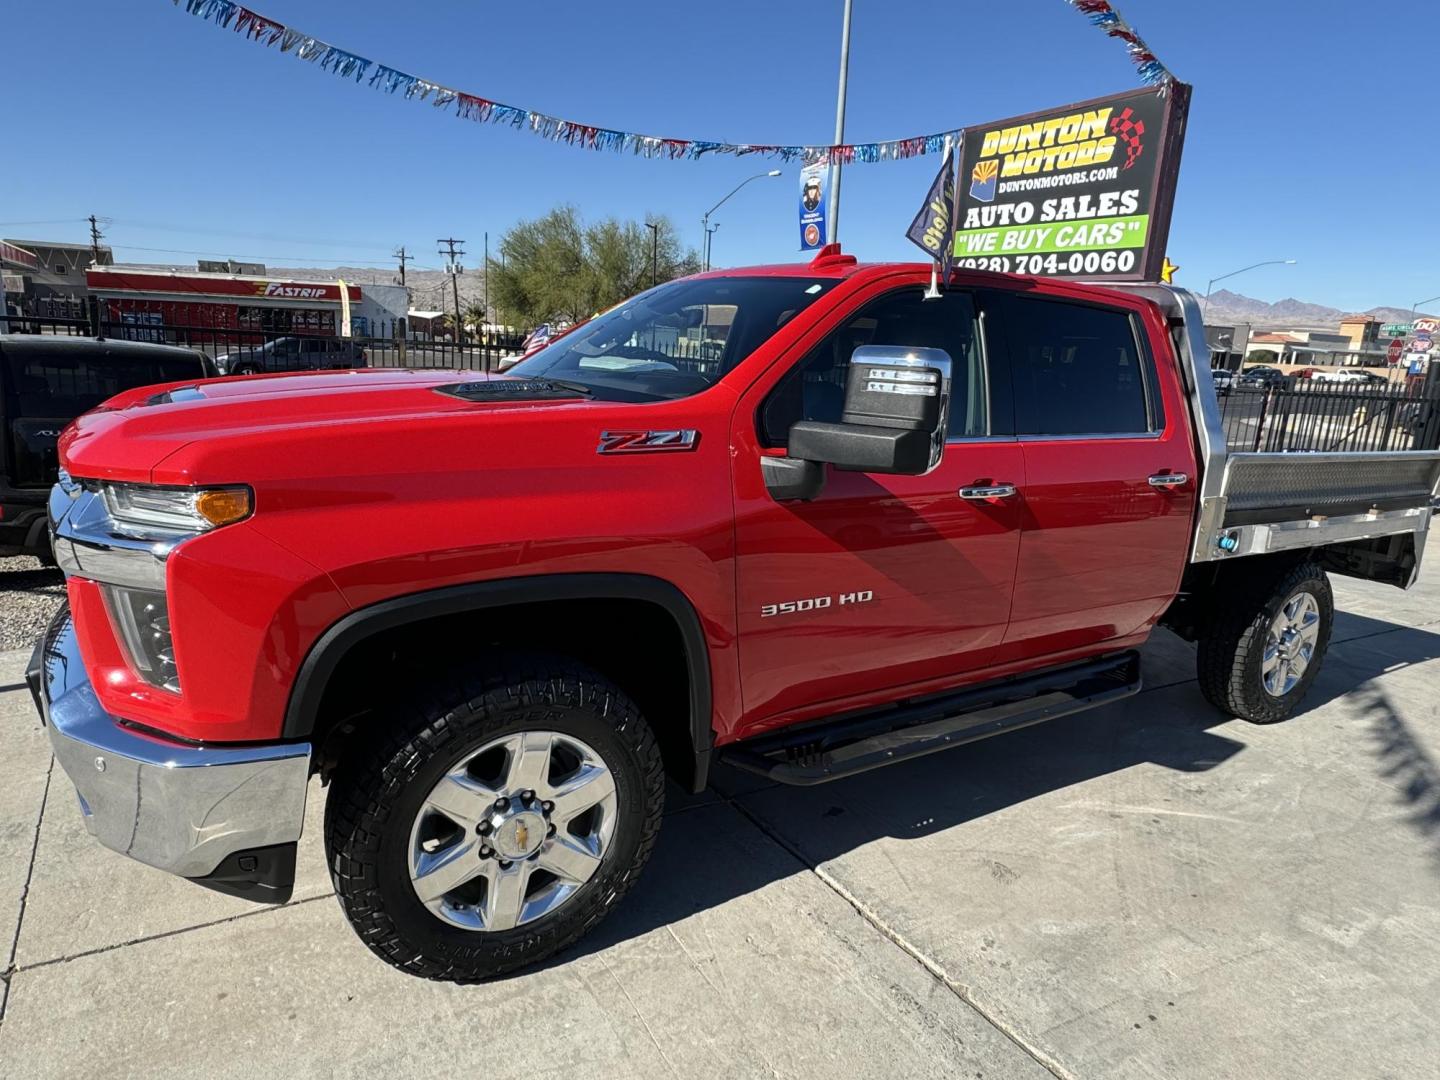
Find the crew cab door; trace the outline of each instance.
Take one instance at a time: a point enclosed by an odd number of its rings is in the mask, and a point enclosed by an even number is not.
[[[983,293],[958,291],[926,301],[918,275],[896,276],[851,300],[807,336],[744,395],[734,415],[739,656],[746,717],[739,734],[925,691],[985,665],[1001,642],[1008,617],[1019,538],[1019,514],[1013,498],[962,497],[962,488],[1024,484],[1022,453],[1013,436],[1007,377],[995,378],[986,361]],[[924,477],[845,472],[827,466],[825,489],[811,501],[775,501],[762,482],[759,456],[783,453],[790,425],[800,419],[838,421],[842,409],[846,368],[855,348],[866,344],[934,347],[948,351],[953,364],[949,439],[940,465]]]
[[[1145,304],[1118,295],[1108,304],[1080,294],[1042,289],[1006,294],[998,305],[994,348],[1008,347],[1018,440],[1024,456],[1026,481],[1018,503],[1022,514],[1018,567],[1010,622],[997,663],[1045,657],[1147,630],[1174,598],[1188,555],[1196,486],[1196,458],[1186,409],[1163,322],[1148,323]]]

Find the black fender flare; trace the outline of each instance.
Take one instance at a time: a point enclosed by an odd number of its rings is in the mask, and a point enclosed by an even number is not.
[[[692,786],[697,793],[705,787],[713,741],[712,716],[713,691],[709,651],[699,615],[687,597],[671,582],[646,575],[618,573],[575,573],[499,579],[440,588],[402,595],[355,610],[329,627],[311,647],[299,669],[289,695],[282,732],[283,740],[309,740],[325,689],[343,657],[355,646],[377,633],[437,617],[529,603],[589,599],[634,600],[653,603],[673,617],[685,648],[689,691],[689,732],[695,759]]]

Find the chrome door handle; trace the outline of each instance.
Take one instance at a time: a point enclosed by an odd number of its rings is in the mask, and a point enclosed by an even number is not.
[[[958,494],[962,499],[973,500],[982,500],[1011,497],[1017,495],[1017,487],[1012,484],[997,484],[988,486],[969,486],[960,488]]]
[[[1180,486],[1187,482],[1188,476],[1182,473],[1154,474],[1147,479],[1150,486],[1157,488],[1171,488]]]

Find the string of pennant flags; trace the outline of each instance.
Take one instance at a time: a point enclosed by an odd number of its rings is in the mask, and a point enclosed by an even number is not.
[[[660,137],[572,121],[460,91],[354,54],[295,28],[283,24],[231,0],[173,0],[177,7],[183,2],[185,12],[245,36],[249,40],[318,65],[323,70],[389,94],[395,94],[453,112],[462,119],[523,129],[543,138],[589,150],[627,152],[646,158],[693,160],[717,154],[843,165],[900,160],[944,151],[948,139],[959,136],[959,130],[869,143],[813,145],[784,145]],[[1090,23],[1124,45],[1143,84],[1166,85],[1174,78],[1109,0],[1061,0],[1087,17]]]

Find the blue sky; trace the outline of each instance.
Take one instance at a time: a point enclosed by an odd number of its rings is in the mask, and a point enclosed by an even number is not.
[[[80,218],[92,212],[112,219],[107,235],[122,260],[190,263],[196,251],[294,264],[389,264],[388,251],[402,243],[435,267],[435,237],[458,235],[477,256],[482,237],[569,200],[588,216],[670,214],[698,249],[701,214],[739,180],[772,165],[728,158],[676,163],[577,150],[374,92],[186,15],[167,0],[9,2],[3,15],[7,104],[0,164],[0,235],[84,240]],[[1298,259],[1231,279],[1225,286],[1269,300],[1290,296],[1347,308],[1404,305],[1440,292],[1440,148],[1433,44],[1440,36],[1440,11],[1432,1],[1126,0],[1119,6],[1168,66],[1196,88],[1169,250],[1182,283],[1203,291],[1208,278],[1263,259]],[[542,5],[456,0],[255,0],[255,9],[366,57],[482,96],[588,123],[676,137],[778,143],[831,141],[841,0],[737,0],[704,4],[674,0],[550,0]],[[939,131],[1137,86],[1125,53],[1059,0],[855,0],[847,141],[868,141]],[[902,235],[933,177],[934,158],[847,168],[843,186],[842,243],[865,259],[918,257]],[[716,264],[797,260],[796,165],[781,178],[755,181],[717,213]]]

